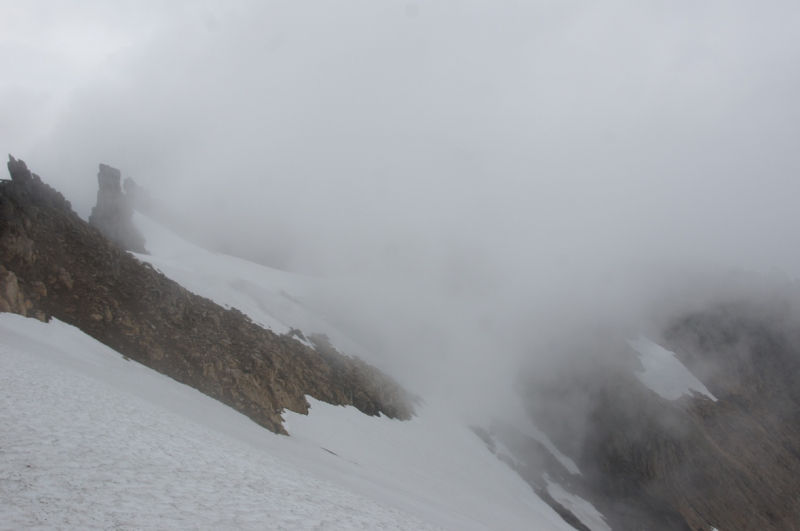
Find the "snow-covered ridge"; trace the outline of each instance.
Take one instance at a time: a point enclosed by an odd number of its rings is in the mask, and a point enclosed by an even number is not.
[[[628,340],[628,344],[637,352],[644,368],[643,372],[636,372],[637,378],[646,386],[664,398],[674,401],[684,395],[691,395],[693,391],[706,396],[714,401],[718,401],[699,380],[677,359],[673,353],[665,349],[642,335],[635,340]]]

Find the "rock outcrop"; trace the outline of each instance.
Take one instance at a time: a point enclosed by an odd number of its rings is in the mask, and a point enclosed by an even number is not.
[[[1,308],[45,320],[54,317],[78,328],[131,359],[148,366],[229,405],[272,431],[284,433],[281,414],[284,409],[307,414],[306,395],[337,405],[354,405],[366,414],[408,419],[413,413],[412,398],[388,376],[365,363],[330,349],[324,356],[291,337],[280,336],[258,326],[236,309],[227,309],[190,292],[124,250],[74,213],[65,198],[28,171],[24,162],[11,159],[8,165],[12,180],[0,182],[0,261],[3,291]],[[100,173],[108,176],[105,191],[118,185],[118,173]],[[94,211],[102,219],[105,211]]]
[[[89,217],[90,225],[97,227],[105,236],[126,250],[147,255],[144,239],[132,223],[133,209],[122,190],[120,170],[100,163],[98,177],[99,188],[97,196],[97,203]]]

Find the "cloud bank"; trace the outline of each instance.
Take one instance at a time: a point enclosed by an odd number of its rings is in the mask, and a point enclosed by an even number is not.
[[[635,313],[638,288],[665,271],[696,266],[768,270],[777,266],[795,278],[800,273],[799,214],[800,68],[800,6],[790,2],[673,2],[663,5],[626,2],[454,1],[289,0],[262,2],[76,2],[68,8],[54,1],[0,3],[0,144],[65,193],[85,218],[95,199],[97,163],[111,164],[174,206],[209,247],[282,268],[323,275],[369,277],[392,287],[368,288],[329,310],[344,321],[352,314],[401,315],[379,333],[361,328],[363,339],[383,344],[415,334],[414,348],[423,354],[474,350],[474,360],[490,360],[487,350],[523,348],[506,330],[536,320],[559,324],[576,314],[601,315],[611,306]]]

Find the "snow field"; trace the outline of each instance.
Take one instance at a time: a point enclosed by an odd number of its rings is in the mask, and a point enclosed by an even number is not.
[[[290,437],[275,435],[215,400],[123,357],[72,327],[53,319],[49,324],[10,314],[0,314],[0,422],[5,428],[0,434],[0,529],[449,529],[456,530],[571,529],[512,471],[485,449],[483,443],[445,410],[425,407],[418,418],[408,422],[365,416],[353,408],[336,407],[313,401],[310,416],[286,414]]]
[[[0,529],[265,529],[288,530],[313,529],[438,529],[404,512],[374,502],[289,465],[242,442],[123,391],[63,363],[53,362],[50,347],[18,337],[11,339],[11,327],[19,327],[21,318],[4,313],[1,317],[4,341],[0,347],[0,425],[5,427],[0,434]],[[98,344],[95,353],[113,357],[111,361],[86,358],[80,362],[100,362],[93,369],[136,367]],[[137,382],[147,388],[149,383],[180,385],[163,377]],[[63,332],[66,325],[56,323],[35,328],[58,327]]]

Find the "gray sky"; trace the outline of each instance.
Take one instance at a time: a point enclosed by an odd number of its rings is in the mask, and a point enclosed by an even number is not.
[[[362,272],[407,276],[438,271],[446,276],[471,275],[464,261],[504,274],[508,268],[550,267],[557,271],[588,264],[611,271],[630,261],[699,261],[766,270],[776,265],[797,276],[800,181],[797,175],[800,133],[800,6],[792,2],[571,2],[477,1],[133,2],[0,2],[0,144],[64,192],[85,217],[94,200],[96,166],[102,160],[174,203],[215,241],[228,241],[236,251],[296,269],[325,273]],[[227,231],[246,226],[246,238]]]
[[[573,262],[686,259],[765,269],[775,265],[798,274],[799,168],[800,8],[791,2],[592,3],[481,1],[384,2],[327,0],[302,2],[74,2],[2,2],[0,55],[4,65],[0,88],[0,143],[65,192],[85,216],[94,199],[96,164],[105,161],[165,197],[181,195],[176,203],[216,238],[231,227],[248,226],[248,239],[258,232],[284,265],[319,272],[409,270],[423,256],[450,268],[462,260],[555,262],[559,267]]]
[[[356,0],[147,2],[0,0],[0,144],[65,194],[84,218],[95,201],[97,163],[111,164],[172,204],[217,248],[295,270],[315,273],[368,275],[415,286],[420,292],[444,294],[453,306],[476,309],[467,322],[488,323],[487,309],[514,291],[552,301],[580,277],[606,295],[643,269],[697,264],[769,271],[774,265],[800,277],[800,174],[800,5],[796,2],[677,1],[663,2],[601,2],[441,0],[418,1]]]

